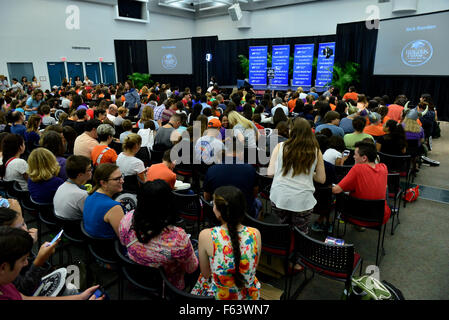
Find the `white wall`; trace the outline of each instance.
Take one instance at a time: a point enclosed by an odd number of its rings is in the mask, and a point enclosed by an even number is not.
[[[225,16],[206,18],[196,21],[195,32],[196,36],[201,36],[218,35],[219,40],[224,40],[248,38],[254,38],[295,37],[321,35],[330,35],[336,33],[337,24],[353,22],[366,20],[370,15],[366,12],[366,8],[371,5],[377,5],[380,10],[380,19],[385,19],[393,17],[397,17],[411,14],[392,14],[392,3],[380,3],[376,0],[333,0],[331,1],[322,1],[299,4],[290,6],[256,11],[252,12],[251,19],[251,28],[246,30],[240,30],[234,26],[230,16]],[[449,0],[419,0],[416,14],[420,14],[445,10],[449,10]]]
[[[2,0],[2,10],[0,10],[0,21],[2,21],[2,30],[0,34],[0,74],[8,75],[7,62],[33,62],[34,71],[37,78],[44,75],[48,81],[41,82],[44,89],[49,89],[49,80],[47,68],[47,62],[60,62],[62,57],[66,57],[68,62],[98,62],[101,56],[105,62],[115,62],[114,39],[150,40],[180,38],[189,38],[193,36],[195,22],[189,19],[155,14],[150,14],[150,24],[115,20],[115,8],[111,6],[78,1],[50,0],[30,0],[10,1]],[[80,30],[67,30],[66,25],[66,20],[69,15],[65,13],[68,5],[75,5],[79,7],[80,13]],[[90,47],[90,50],[74,50],[71,46]]]

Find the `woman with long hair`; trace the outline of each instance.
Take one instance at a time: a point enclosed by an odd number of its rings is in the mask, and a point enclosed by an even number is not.
[[[113,200],[113,196],[123,190],[124,178],[118,166],[110,163],[105,163],[99,165],[95,171],[93,179],[95,185],[85,201],[83,212],[83,221],[86,232],[95,237],[110,239],[115,238],[119,235],[119,224],[124,215],[124,212],[120,202]]]
[[[31,115],[28,120],[27,127],[27,129],[24,135],[28,150],[32,151],[34,147],[35,146],[39,144],[40,137],[40,133],[39,128],[41,121],[41,117],[38,115]]]
[[[188,119],[188,124],[191,126],[193,126],[193,122],[197,120],[198,116],[201,115],[202,111],[202,106],[200,103],[196,103],[193,107],[193,111],[189,114]]]
[[[42,90],[40,89],[35,89],[33,92],[31,97],[27,99],[26,104],[24,109],[26,118],[27,118],[33,114],[37,114],[38,109],[41,104],[44,100],[44,94]]]
[[[0,168],[0,176],[3,180],[8,181],[17,181],[23,191],[28,191],[28,186],[27,182],[28,178],[27,169],[28,171],[28,165],[26,161],[20,157],[25,151],[25,143],[23,137],[19,135],[15,134],[10,134],[4,138],[2,142],[3,162]]]
[[[41,203],[52,203],[55,194],[60,185],[65,181],[57,176],[59,174],[60,168],[55,156],[48,149],[40,147],[41,148],[34,149],[30,154],[28,158],[28,189],[30,193],[30,197],[35,201]]]
[[[166,273],[171,283],[181,290],[185,287],[184,277],[185,273],[192,273],[197,270],[198,264],[198,260],[196,256],[188,234],[181,228],[175,226],[176,220],[176,212],[174,196],[170,187],[164,180],[155,180],[142,185],[137,194],[137,209],[126,214],[120,223],[119,230],[119,237],[122,244],[127,247],[128,254],[129,258],[139,264],[155,268],[163,266]]]
[[[304,233],[308,233],[310,221],[311,213],[314,207],[317,202],[313,195],[315,190],[313,182],[324,183],[326,178],[323,157],[318,143],[308,121],[302,118],[296,118],[293,123],[288,140],[277,145],[273,151],[268,169],[268,175],[273,177],[273,181],[270,193],[270,198],[274,212],[278,215],[281,223],[286,223],[296,226]]]
[[[143,108],[141,117],[138,122],[137,121],[136,127],[140,129],[144,129],[144,123],[147,121],[151,121],[154,123],[156,132],[159,128],[159,125],[157,121],[154,120],[154,112],[152,107],[148,105]]]
[[[244,143],[245,148],[257,148],[256,144],[260,134],[256,127],[252,122],[241,115],[235,111],[231,111],[228,115],[229,125],[231,129],[233,129],[234,134],[239,140],[242,144]]]
[[[260,296],[260,284],[256,277],[256,269],[259,262],[261,251],[261,236],[259,230],[241,224],[245,217],[246,200],[244,195],[238,188],[231,186],[224,186],[216,189],[213,196],[213,210],[215,215],[220,222],[220,226],[204,230],[200,232],[198,250],[201,274],[199,280],[191,293],[214,295],[216,300],[258,300]],[[207,293],[204,292],[203,288],[207,288]]]
[[[406,142],[405,133],[403,127],[394,120],[388,120],[384,125],[384,130],[386,135],[382,136],[377,139],[376,144],[377,151],[387,154],[396,155],[402,155],[406,153],[406,148],[407,144]]]
[[[66,160],[67,160],[64,156],[66,149],[64,142],[65,141],[63,133],[63,128],[59,126],[53,129],[52,131],[50,127],[47,127],[45,132],[43,133],[39,142],[40,146],[41,146],[51,151],[55,157],[60,167],[60,170],[58,175],[61,179],[66,180],[67,179],[66,168]],[[55,131],[57,130],[61,130],[61,132]]]

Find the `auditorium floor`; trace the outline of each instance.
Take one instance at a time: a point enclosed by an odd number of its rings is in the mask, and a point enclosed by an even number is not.
[[[447,215],[449,211],[449,149],[449,123],[441,123],[442,137],[433,141],[433,150],[428,157],[442,162],[439,167],[422,166],[414,183],[428,187],[423,190],[422,195],[416,202],[409,204],[400,210],[400,223],[393,237],[390,233],[391,221],[388,223],[384,246],[386,253],[380,264],[380,280],[386,280],[401,290],[407,300],[445,300],[449,298],[448,290],[449,286],[449,220]],[[344,288],[343,284],[317,275],[307,285],[298,296],[297,300],[340,300]],[[368,265],[374,265],[378,232],[371,230],[360,232],[348,225],[344,238],[347,243],[354,243],[357,252],[364,258],[363,273]],[[116,277],[116,272],[102,269],[96,265],[92,265],[98,276],[96,283],[106,284]],[[125,282],[125,299],[141,300],[146,298]],[[264,277],[261,273],[259,279],[279,289],[284,289],[284,280]],[[118,286],[114,284],[106,289],[113,300],[118,298]],[[74,258],[78,257],[84,260],[84,250],[72,248],[71,253]],[[293,280],[293,292],[303,279],[303,276],[300,272]],[[312,236],[318,239],[324,240],[324,234],[312,232]],[[268,215],[266,221],[274,221],[275,217]],[[47,235],[44,240],[51,241],[51,235]],[[57,254],[53,262],[58,263]],[[28,227],[35,227],[32,222]],[[318,217],[314,215],[313,220]]]

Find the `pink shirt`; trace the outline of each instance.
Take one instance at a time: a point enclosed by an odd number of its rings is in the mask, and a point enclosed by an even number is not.
[[[92,151],[95,146],[99,145],[99,142],[95,139],[94,139],[84,132],[83,134],[79,135],[76,139],[74,143],[74,155],[79,155],[84,156],[90,159],[91,159],[91,155]]]
[[[0,285],[0,300],[22,300],[22,297],[20,293],[12,283],[11,283],[4,285]]]

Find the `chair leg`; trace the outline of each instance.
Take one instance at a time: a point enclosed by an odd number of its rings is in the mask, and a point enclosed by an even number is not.
[[[382,230],[380,229],[379,231],[378,240],[376,254],[376,266],[379,266],[379,253],[381,238]]]

